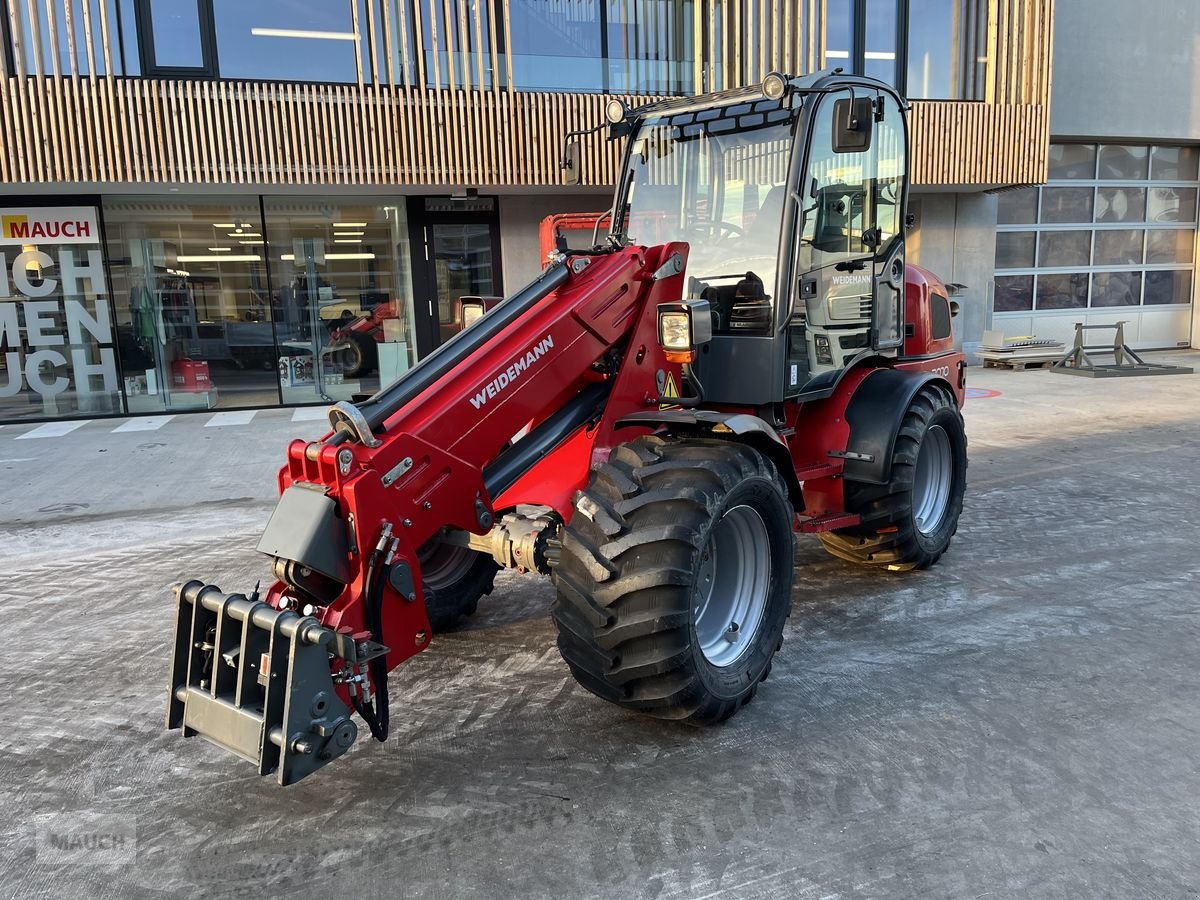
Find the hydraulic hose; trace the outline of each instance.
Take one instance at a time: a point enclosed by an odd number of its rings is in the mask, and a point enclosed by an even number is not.
[[[376,741],[386,742],[389,729],[389,719],[386,656],[379,656],[368,663],[370,680],[375,685],[375,701],[367,704],[357,693],[351,697],[353,707],[367,725]],[[366,575],[365,618],[367,627],[375,641],[382,643],[382,589],[387,577],[388,566],[379,564],[384,551],[377,547],[371,558]]]

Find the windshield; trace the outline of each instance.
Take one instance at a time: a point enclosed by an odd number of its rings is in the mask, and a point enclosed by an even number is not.
[[[720,332],[769,332],[772,295],[776,292],[777,255],[786,194],[794,124],[800,107],[782,106],[780,101],[762,100],[647,119],[633,140],[622,219],[626,236],[632,243],[650,246],[672,241],[689,242],[688,296],[709,298],[714,314],[714,329]]]

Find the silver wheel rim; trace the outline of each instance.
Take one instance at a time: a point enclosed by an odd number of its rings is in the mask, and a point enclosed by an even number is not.
[[[421,568],[421,578],[424,586],[436,591],[446,587],[461,577],[470,564],[473,551],[468,548],[444,543],[432,544],[418,551],[418,558]]]
[[[726,667],[737,661],[752,647],[766,608],[771,578],[771,553],[768,529],[761,515],[750,506],[738,505],[727,511],[713,529],[702,553],[697,578],[697,603],[694,628],[701,651],[708,662],[716,667]]]
[[[918,531],[926,535],[933,533],[942,524],[950,504],[953,480],[953,459],[949,435],[943,427],[935,425],[927,430],[918,454],[912,493],[913,518]]]

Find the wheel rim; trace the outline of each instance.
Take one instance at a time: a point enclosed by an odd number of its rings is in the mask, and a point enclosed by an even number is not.
[[[770,536],[762,516],[750,506],[740,505],[729,509],[715,526],[703,551],[697,576],[697,609],[694,628],[700,648],[707,662],[717,667],[728,667],[750,650],[762,621],[770,588],[771,572]]]
[[[933,533],[943,522],[950,504],[953,480],[953,457],[949,435],[943,427],[936,425],[927,430],[918,454],[912,493],[913,518],[918,531],[927,535]]]
[[[468,548],[444,543],[437,543],[425,547],[418,551],[418,560],[421,567],[421,577],[423,585],[434,591],[444,588],[460,578],[472,561],[471,556],[474,551]]]

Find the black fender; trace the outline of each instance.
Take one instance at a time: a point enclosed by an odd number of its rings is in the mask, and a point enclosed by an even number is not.
[[[674,433],[690,433],[719,439],[738,440],[762,452],[776,467],[787,486],[789,499],[798,512],[805,508],[801,487],[788,445],[773,427],[763,419],[746,413],[734,413],[700,409],[669,409],[630,414],[617,420],[615,428],[639,426],[644,427],[666,426]]]
[[[880,368],[871,373],[857,386],[846,407],[845,418],[850,430],[843,473],[845,480],[885,485],[891,478],[892,456],[900,427],[914,397],[925,385],[938,384],[953,396],[951,385],[942,377],[931,372]]]

